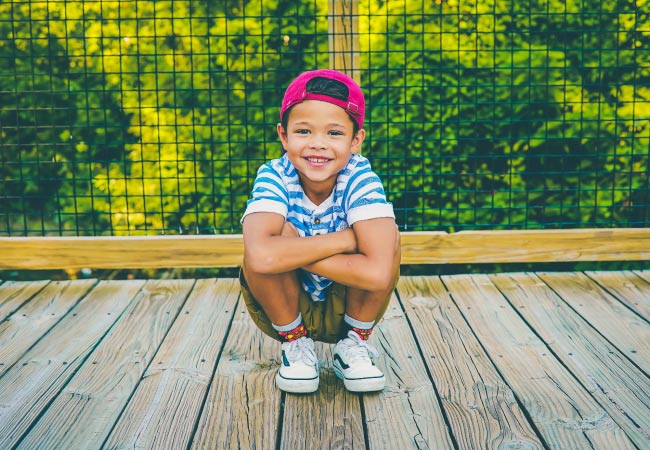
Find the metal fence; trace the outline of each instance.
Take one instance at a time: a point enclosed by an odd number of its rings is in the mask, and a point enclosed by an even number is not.
[[[331,66],[337,29],[333,25],[336,0],[145,1],[141,0],[24,1],[8,0],[0,4],[0,236],[49,235],[111,235],[240,233],[239,222],[259,164],[281,154],[275,127],[283,89],[300,71]],[[639,1],[358,0],[352,2],[351,34],[349,61],[368,98],[367,138],[362,151],[382,178],[402,230],[512,229],[650,226],[650,3]]]

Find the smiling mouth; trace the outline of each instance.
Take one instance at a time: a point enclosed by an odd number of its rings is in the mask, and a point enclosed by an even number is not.
[[[309,162],[315,164],[322,164],[326,163],[330,161],[331,160],[327,158],[317,157],[306,157],[305,159]]]

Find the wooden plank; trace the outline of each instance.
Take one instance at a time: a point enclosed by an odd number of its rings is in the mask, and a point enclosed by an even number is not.
[[[140,296],[132,303],[106,336],[99,344],[47,410],[20,443],[18,449],[62,448],[100,448],[141,378],[143,371],[147,368],[193,285],[193,280],[153,280],[146,283]]]
[[[192,449],[276,449],[276,441],[279,428],[279,416],[281,397],[280,391],[275,387],[275,376],[280,364],[280,343],[262,334],[252,321],[242,301],[240,301],[221,355],[195,435],[192,445]]]
[[[427,264],[525,262],[609,261],[620,260],[633,261],[650,259],[650,228],[638,229],[517,230],[501,231],[466,231],[449,234],[441,232],[402,232],[402,264]],[[0,261],[0,269],[80,269],[85,267],[96,268],[237,267],[241,265],[243,250],[242,235],[228,235],[206,236],[189,236],[71,237],[0,237],[0,245],[4,253]]]
[[[358,0],[329,0],[328,28],[329,68],[341,71],[345,73],[360,83],[360,55],[358,15]]]
[[[239,294],[239,284],[235,279],[198,280],[191,294],[153,361],[145,373],[135,393],[103,448],[110,449],[136,448],[141,449],[169,448],[174,449],[187,449],[191,439],[195,424],[198,419],[220,351],[223,346],[224,337],[234,314]]]
[[[443,450],[454,448],[435,390],[419,351],[403,310],[396,296],[394,294],[389,308],[371,337],[371,343],[376,346],[380,355],[376,362],[386,376],[386,387],[379,395],[363,395],[363,400],[368,439],[371,449],[421,449],[426,448]]]
[[[70,314],[66,315],[48,335],[48,339],[39,341],[23,358],[0,378],[0,448],[12,448],[61,390],[91,352],[99,341],[139,291],[144,282],[132,280],[115,282],[109,281],[99,283],[76,307]]]
[[[636,270],[638,271],[634,271],[634,273],[645,280],[650,283],[650,270]],[[650,299],[647,300],[650,301]]]
[[[335,376],[332,365],[332,345],[317,342],[316,347],[318,358],[321,365],[319,390],[315,393],[307,395],[297,395],[285,394],[283,423],[280,449],[292,450],[317,448],[330,449],[365,449],[365,444],[360,404],[358,395],[349,394]]]
[[[640,448],[650,448],[650,379],[569,307],[545,284],[533,274],[501,274],[491,276],[492,281],[547,344],[554,354],[574,375],[633,441]]]
[[[243,241],[241,235],[193,235],[189,236],[66,237],[22,237],[0,238],[0,245],[5,255],[0,260],[0,269],[14,268],[31,270],[36,269],[44,269],[121,268],[216,267],[236,267],[241,264],[243,252]]]
[[[458,448],[462,450],[473,450],[477,448],[509,448],[542,449],[543,445],[517,403],[514,394],[498,373],[451,299],[438,277],[401,277],[398,286],[399,296],[409,319],[412,324],[425,361],[433,377]],[[399,335],[391,340],[400,340]]]
[[[304,396],[286,395],[281,449],[310,449],[317,442],[320,448],[365,448],[362,421],[366,423],[369,447],[373,449],[398,449],[421,448],[449,449],[453,448],[435,393],[397,298],[393,296],[389,309],[371,337],[371,344],[376,345],[380,355],[376,360],[377,365],[383,370],[387,378],[386,388],[381,392],[360,396],[346,392],[342,382],[337,379],[332,368],[332,345],[316,343],[321,365],[319,390],[315,394]],[[363,401],[363,418],[360,407],[359,398]]]
[[[10,368],[28,349],[44,335],[76,305],[80,298],[88,292],[96,282],[96,280],[79,280],[75,281],[56,281],[49,284],[28,302],[24,304],[13,314],[0,324],[0,376]]]
[[[546,262],[636,260],[650,260],[650,228],[643,229],[587,229],[541,230],[465,231],[448,234],[414,233],[402,233],[402,264],[486,263],[511,262]]]
[[[17,281],[10,281],[3,283],[0,287],[0,322],[10,315],[49,283],[46,279],[39,281],[27,281],[23,282]]]
[[[631,360],[641,368],[646,374],[650,374],[650,327],[646,321],[631,311],[601,287],[582,273],[547,273],[543,272],[538,274],[560,297],[591,324],[595,329],[617,347]]]
[[[486,275],[454,275],[441,278],[475,334],[537,428],[548,447],[556,449],[576,448],[629,449],[635,448],[624,432],[609,417],[605,411],[593,398],[553,356],[548,348],[521,319]]]
[[[645,319],[646,321],[650,321],[650,280],[646,280],[631,271],[591,271],[585,273],[629,308]]]

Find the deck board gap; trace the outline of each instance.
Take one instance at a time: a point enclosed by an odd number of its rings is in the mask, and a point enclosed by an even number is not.
[[[446,284],[442,276],[441,281],[445,287],[453,303],[458,310],[474,337],[478,342],[490,363],[501,380],[511,391],[514,399],[528,423],[545,450],[553,448],[548,443],[529,410],[525,403],[517,391],[516,386],[509,382],[506,375],[494,359],[493,355],[484,344],[464,312],[458,302],[454,297],[452,290]],[[525,322],[529,329],[532,329],[529,324]]]
[[[33,295],[10,315],[6,317],[5,321],[0,321],[0,330],[7,320],[11,320],[12,316],[30,306],[32,301],[38,301],[38,296],[45,293],[46,289],[54,288],[58,285],[64,285],[74,290],[75,287],[81,291],[79,294],[72,293],[70,294],[77,297],[67,309],[59,318],[48,326],[47,329],[39,330],[39,336],[30,344],[20,349],[20,355],[16,354],[12,357],[12,361],[7,365],[0,368],[0,379],[6,374],[27,354],[42,341],[46,339],[55,328],[70,315],[91,291],[97,283],[97,279],[92,285],[90,280],[77,282],[77,286],[72,286],[73,281],[63,282],[49,283]],[[50,312],[45,310],[39,311],[36,309],[35,313],[42,312]]]
[[[234,304],[231,312],[232,312],[229,322],[222,340],[220,344],[220,347],[212,369],[208,386],[210,386],[214,379],[227,342],[238,310],[242,301],[241,294],[239,294],[237,299]],[[188,441],[187,450],[191,450],[194,441],[198,431],[201,421],[201,417],[205,409],[206,404],[209,398],[209,388],[206,390],[191,433]]]
[[[612,274],[590,271],[592,272],[583,272],[586,276],[614,298],[624,307],[650,325],[650,314],[644,313],[644,309],[638,307],[638,303],[634,303],[634,298],[628,298],[628,296],[634,296],[635,293],[629,292],[629,289],[624,289],[627,287],[614,286],[610,283],[606,282],[616,274]],[[634,280],[638,280],[639,284],[646,288],[648,294],[650,294],[650,281],[642,277],[639,272],[630,272],[633,274]],[[626,290],[628,291],[626,296]]]
[[[280,400],[278,410],[278,421],[276,439],[275,446],[275,450],[282,450],[282,440],[284,423],[285,407],[286,399],[288,394],[285,392],[281,392],[280,396]]]
[[[143,368],[139,379],[137,383],[135,383],[129,395],[124,402],[120,411],[115,417],[113,423],[109,428],[99,448],[105,448],[122,417],[134,397],[143,378],[155,360],[156,355],[162,346],[174,323],[177,319],[183,309],[196,285],[196,280],[194,280],[192,285],[185,295],[183,301],[179,306],[174,317],[170,322],[169,326],[160,340],[156,349],[153,353],[147,365]],[[147,286],[144,284],[143,288]]]
[[[611,294],[599,284],[582,272],[571,273],[570,287],[566,288],[567,282],[563,274],[552,276],[545,272],[534,274],[539,279],[574,313],[584,321],[595,333],[603,338],[606,342],[619,351],[622,356],[647,376],[650,374],[650,350],[645,349],[643,342],[636,342],[637,350],[631,351],[636,346],[631,343],[634,337],[629,336],[626,327],[619,327],[618,332],[608,332],[607,327],[608,323],[602,320],[598,321],[599,317],[595,316],[589,317],[590,309],[579,310],[578,306],[582,307],[586,302],[580,303],[580,299],[575,300],[576,284],[579,280],[574,279],[577,274],[592,283],[613,300],[615,305],[620,306],[621,310],[617,312],[613,310],[608,316],[613,321],[623,320],[619,316],[627,311],[631,315],[626,319],[636,319],[641,321],[647,326],[649,321],[630,308],[616,296]],[[649,334],[645,332],[646,340]],[[624,321],[626,326],[630,322]],[[597,300],[591,298],[587,300]]]
[[[0,286],[0,324],[17,311],[24,306],[47,287],[52,282],[43,280],[39,282],[15,282],[7,281]],[[20,299],[21,294],[25,291],[27,292],[23,299]],[[15,305],[15,296],[18,296],[18,300],[19,304]],[[4,290],[8,290],[10,293],[3,293]],[[10,299],[13,295],[14,300]],[[36,289],[33,288],[36,283]]]
[[[459,445],[456,437],[449,417],[441,397],[440,392],[428,364],[424,364],[424,366],[427,376],[433,387],[437,402],[443,417],[444,422],[452,444],[455,450],[459,450]],[[395,291],[396,297],[401,308],[404,313],[405,319],[410,331],[414,337],[416,347],[420,356],[423,361],[426,361],[425,353],[422,348],[416,333],[411,319],[407,313],[405,306],[398,288],[396,288]],[[365,420],[364,422],[364,428],[365,426]]]

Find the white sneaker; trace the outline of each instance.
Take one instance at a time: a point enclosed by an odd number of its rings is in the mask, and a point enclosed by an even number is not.
[[[342,379],[347,390],[353,392],[364,392],[379,391],[383,389],[385,385],[385,377],[381,370],[374,365],[371,356],[378,356],[377,350],[360,337],[357,333],[352,330],[348,332],[348,337],[339,341],[336,345],[334,351],[334,360],[333,364],[335,373],[338,378]]]
[[[318,389],[319,383],[319,373],[318,360],[315,351],[313,339],[303,337],[291,342],[282,343],[282,360],[280,368],[276,377],[276,383],[279,389],[286,392],[295,393],[309,393],[314,392]]]

